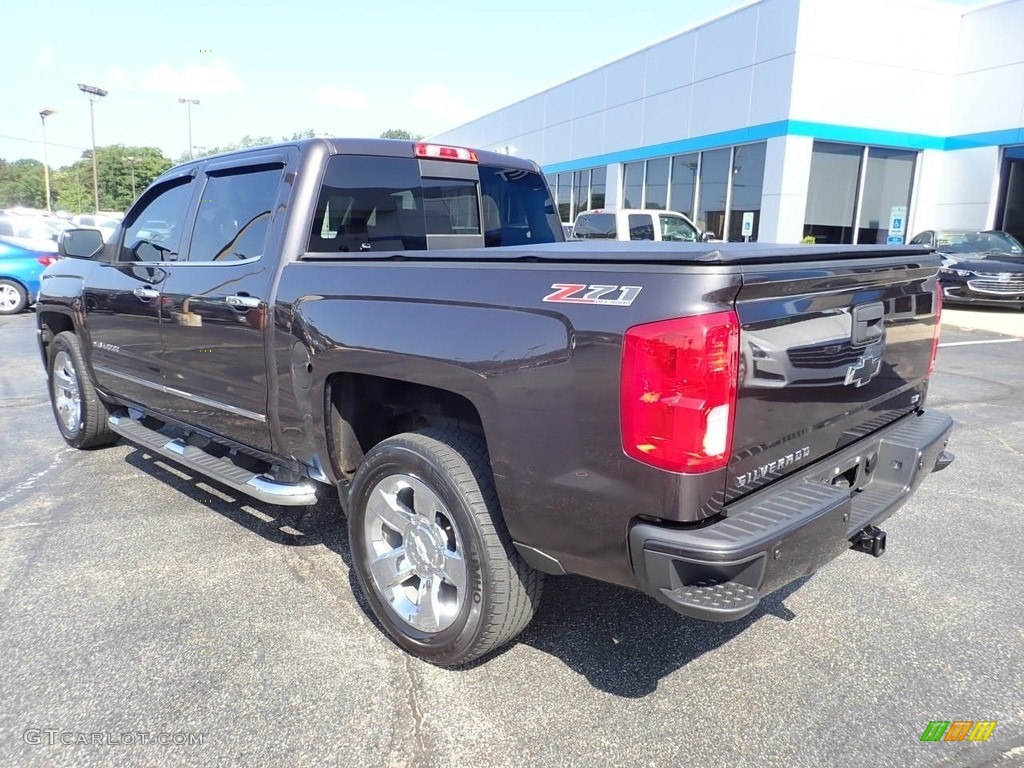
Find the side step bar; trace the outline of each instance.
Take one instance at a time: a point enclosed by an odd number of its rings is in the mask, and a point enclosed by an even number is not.
[[[144,426],[138,421],[127,416],[111,416],[108,421],[111,429],[128,440],[198,472],[240,492],[267,503],[288,506],[300,506],[316,504],[316,492],[312,483],[287,483],[240,468],[228,459],[216,457],[196,446],[188,445],[179,439],[170,439],[166,436]]]

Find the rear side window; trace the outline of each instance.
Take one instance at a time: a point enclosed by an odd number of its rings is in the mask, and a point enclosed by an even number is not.
[[[654,228],[651,216],[648,214],[630,214],[628,218],[630,237],[631,240],[654,240]]]
[[[542,175],[526,170],[480,165],[478,179],[421,177],[419,161],[409,158],[340,155],[330,159],[314,217],[308,251],[318,253],[394,250],[427,250],[427,235],[483,235],[485,246],[515,245],[561,241],[558,219]]]
[[[532,171],[515,168],[481,165],[479,171],[483,210],[485,242],[486,247],[523,245],[556,242],[564,239],[561,235],[561,220],[555,208],[543,176]]]
[[[209,177],[203,191],[190,244],[188,260],[192,262],[233,262],[258,258],[263,254],[273,210],[277,197],[283,171],[280,167],[247,172],[241,171]]]
[[[597,214],[582,214],[577,218],[573,232],[576,238],[589,239],[616,239],[616,215],[611,213],[599,213]]]

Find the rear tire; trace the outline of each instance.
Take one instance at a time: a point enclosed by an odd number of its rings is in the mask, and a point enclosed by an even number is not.
[[[58,334],[49,345],[49,389],[54,415],[61,434],[67,444],[75,449],[84,449],[111,444],[117,440],[117,434],[110,429],[108,421],[109,411],[100,399],[91,381],[82,356],[78,339],[74,333],[66,331]]]
[[[15,281],[7,279],[0,279],[0,316],[14,315],[23,311],[26,307],[28,303],[28,297],[25,288],[20,284]]]
[[[354,570],[372,611],[393,639],[406,651],[435,665],[454,666],[469,663],[510,641],[529,624],[540,602],[544,576],[522,561],[503,522],[485,447],[480,440],[456,428],[440,428],[401,434],[383,441],[369,452],[356,473],[349,498],[348,525]]]

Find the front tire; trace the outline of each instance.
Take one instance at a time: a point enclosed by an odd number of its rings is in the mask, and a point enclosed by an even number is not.
[[[25,309],[28,303],[28,298],[27,293],[24,287],[15,281],[7,279],[0,279],[0,316],[13,315],[20,313]]]
[[[49,345],[49,387],[54,415],[61,434],[67,444],[75,449],[84,449],[111,444],[118,438],[110,428],[108,422],[109,412],[97,394],[89,377],[81,352],[78,338],[74,333],[66,331],[58,334]]]
[[[484,443],[460,429],[444,428],[397,435],[381,442],[368,453],[355,476],[349,498],[348,523],[354,569],[372,611],[393,639],[409,653],[442,667],[469,663],[508,642],[527,626],[540,603],[544,576],[522,561],[503,522]]]

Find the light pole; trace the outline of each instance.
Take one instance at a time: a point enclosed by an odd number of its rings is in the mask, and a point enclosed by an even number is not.
[[[134,203],[136,196],[136,184],[134,168],[137,158],[133,156],[125,156],[124,160],[130,164],[131,171],[132,189],[132,199]]]
[[[51,197],[48,164],[48,152],[45,123],[46,117],[54,114],[56,110],[49,108],[42,108],[39,113],[41,118],[42,126],[44,161],[44,180],[45,186],[46,208],[47,213],[51,213]]]
[[[92,155],[94,198],[95,211],[99,212],[98,183],[98,178],[96,150],[94,114],[94,105],[99,99],[108,95],[108,91],[95,86],[83,84],[78,84],[79,89],[88,96],[90,103],[90,115],[92,146]]]
[[[188,99],[179,97],[177,102],[186,104],[188,115],[188,126],[189,148],[189,153],[190,159],[194,159],[193,151],[192,138],[191,115],[191,107],[193,104],[197,105],[200,103],[198,99]]]

